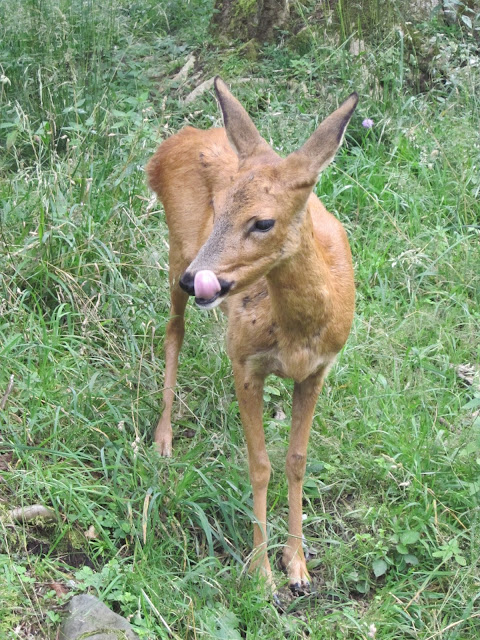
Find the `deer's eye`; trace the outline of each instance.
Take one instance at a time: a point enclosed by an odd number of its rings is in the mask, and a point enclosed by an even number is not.
[[[275,223],[275,219],[260,219],[255,221],[251,228],[251,232],[252,231],[266,232],[272,229]]]

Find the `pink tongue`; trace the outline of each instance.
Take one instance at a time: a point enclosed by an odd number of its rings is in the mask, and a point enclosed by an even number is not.
[[[195,274],[194,285],[195,297],[207,300],[212,298],[221,290],[221,286],[216,276],[212,271],[206,270],[201,270]]]

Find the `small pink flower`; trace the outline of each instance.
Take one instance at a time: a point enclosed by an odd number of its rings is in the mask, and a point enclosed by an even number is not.
[[[362,125],[365,128],[369,129],[373,127],[374,126],[374,122],[372,119],[368,118],[367,118],[363,120]]]

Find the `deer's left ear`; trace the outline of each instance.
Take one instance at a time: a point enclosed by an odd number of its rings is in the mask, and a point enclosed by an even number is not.
[[[342,105],[323,121],[317,129],[299,150],[289,155],[286,160],[303,167],[305,182],[315,183],[319,174],[333,159],[343,140],[344,133],[358,102],[358,93],[352,93],[342,104]]]
[[[253,122],[246,111],[237,99],[231,94],[226,85],[221,78],[217,76],[214,82],[216,94],[222,111],[224,123],[228,139],[232,147],[242,161],[251,156],[256,155],[271,149],[267,142],[261,137]]]

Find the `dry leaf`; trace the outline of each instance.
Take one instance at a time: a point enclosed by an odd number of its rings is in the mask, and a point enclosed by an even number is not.
[[[455,370],[458,377],[468,386],[472,386],[476,381],[476,385],[480,390],[480,376],[477,367],[471,364],[467,363],[468,364],[462,364],[457,366]]]
[[[96,531],[93,525],[91,525],[85,533],[84,531],[84,535],[87,539],[91,540],[92,539],[96,539],[98,536]]]
[[[66,587],[66,586],[61,583],[57,582],[53,582],[48,585],[48,586],[51,590],[55,591],[56,595],[60,597],[67,595],[69,591]]]

